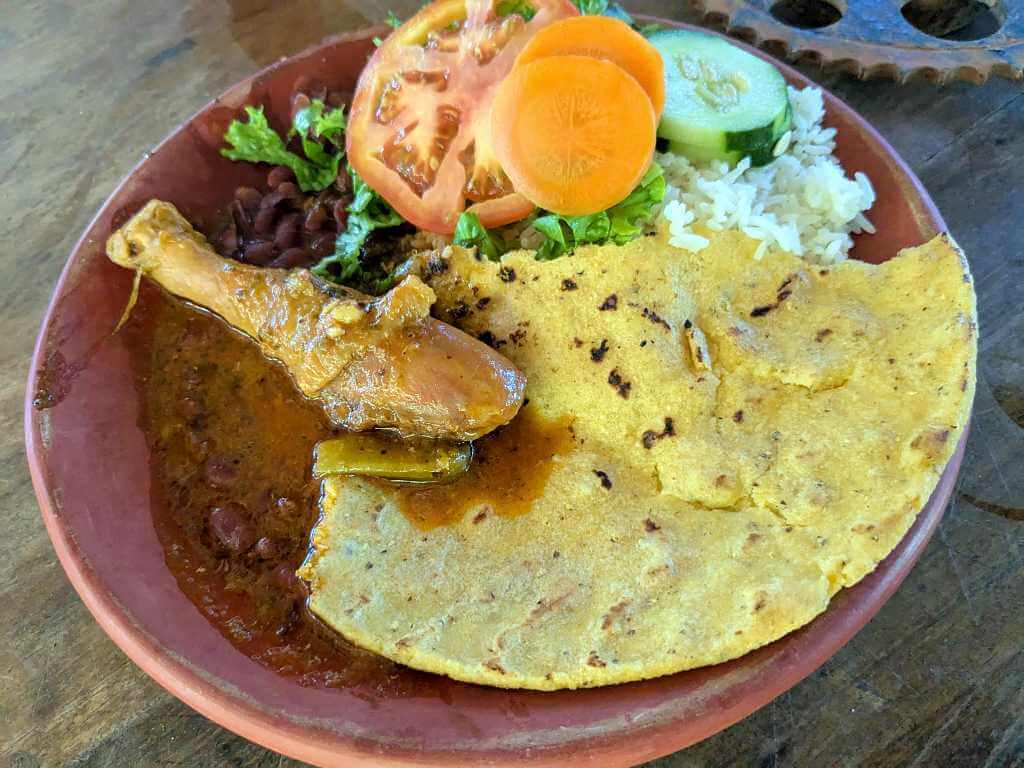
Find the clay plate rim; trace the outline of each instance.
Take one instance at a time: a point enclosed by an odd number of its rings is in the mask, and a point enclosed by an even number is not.
[[[935,529],[950,498],[966,443],[967,427],[932,496],[901,543],[867,578],[836,596],[828,609],[807,626],[734,662],[703,669],[724,670],[739,661],[758,659],[755,671],[738,684],[709,690],[701,697],[713,703],[713,712],[691,718],[678,700],[643,723],[591,724],[543,746],[507,745],[482,749],[469,745],[459,751],[392,749],[385,755],[375,738],[344,737],[320,727],[299,725],[277,715],[240,693],[215,685],[207,673],[161,647],[108,590],[86,561],[51,499],[38,413],[32,402],[45,355],[45,345],[59,299],[86,238],[106,208],[146,162],[145,158],[120,182],[75,247],[56,285],[37,340],[27,385],[25,405],[25,435],[30,474],[48,534],[64,569],[83,602],[106,633],[138,666],[174,696],[213,721],[258,744],[315,765],[398,766],[488,762],[494,765],[557,766],[570,757],[580,763],[606,766],[634,764],[659,757],[699,741],[739,721],[814,672],[870,620],[903,581]],[[872,150],[890,166],[921,230],[946,232],[943,220],[918,179],[879,133],[839,99],[826,92],[829,110],[841,113],[864,133]],[[303,52],[270,65],[228,90],[234,92],[256,78],[263,78],[287,62],[335,45],[388,31],[377,27],[330,38]],[[729,41],[778,66],[790,81],[805,86],[812,82],[787,65],[739,41]],[[693,26],[654,17],[637,16],[641,20],[679,29]],[[620,685],[623,695],[629,695],[628,687]]]

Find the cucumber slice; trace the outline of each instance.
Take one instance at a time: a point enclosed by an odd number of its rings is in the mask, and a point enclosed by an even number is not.
[[[679,142],[670,142],[668,150],[674,154],[681,155],[696,164],[705,164],[715,160],[723,160],[733,167],[745,157],[750,157],[752,166],[756,167],[766,165],[775,159],[774,145],[767,145],[742,151],[736,150],[723,152],[718,148],[711,148]]]
[[[749,154],[757,165],[771,162],[774,145],[791,126],[791,111],[785,79],[773,65],[748,53],[717,36],[686,30],[662,30],[647,38],[660,52],[664,61],[666,84],[666,103],[657,134],[700,155],[703,160],[740,158]]]

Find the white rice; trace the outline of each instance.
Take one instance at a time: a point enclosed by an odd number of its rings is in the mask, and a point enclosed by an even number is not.
[[[714,231],[738,229],[761,242],[754,256],[760,258],[771,249],[785,250],[812,262],[826,264],[845,260],[853,244],[851,234],[876,231],[864,214],[875,202],[875,193],[867,176],[859,171],[850,180],[834,155],[836,129],[822,127],[824,108],[822,90],[811,87],[801,90],[788,88],[793,111],[792,133],[780,140],[781,156],[767,166],[751,169],[748,157],[731,169],[722,161],[696,166],[683,157],[669,153],[655,156],[665,171],[668,187],[657,222],[668,226],[670,244],[696,253],[708,245],[708,240],[693,230],[695,223]]]

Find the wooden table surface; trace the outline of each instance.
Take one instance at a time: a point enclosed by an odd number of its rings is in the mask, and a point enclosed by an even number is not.
[[[405,17],[417,7],[417,0],[292,0],[186,0],[49,2],[2,0],[0,7],[0,319],[0,485],[5,533],[0,538],[0,766],[295,766],[299,764],[246,742],[189,710],[139,671],[101,632],[69,585],[46,537],[29,481],[22,439],[22,401],[32,344],[56,279],[75,240],[119,179],[174,126],[232,83],[278,57],[301,50],[325,36],[382,21],[389,9]],[[874,620],[822,669],[756,714],[702,744],[650,764],[659,768],[699,766],[1024,766],[1024,229],[1024,87],[998,79],[980,87],[862,82],[807,67],[806,72],[849,102],[879,128],[921,177],[971,261],[977,287],[981,325],[979,383],[972,431],[954,501],[915,570]],[[685,19],[682,0],[641,0],[631,10]]]

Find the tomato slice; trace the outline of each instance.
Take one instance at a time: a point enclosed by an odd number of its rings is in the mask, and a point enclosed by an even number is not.
[[[579,15],[570,0],[527,0],[534,13],[528,21],[520,12],[501,15],[499,0],[435,0],[398,28],[378,47],[361,74],[352,103],[347,132],[347,158],[356,172],[406,219],[422,229],[445,234],[453,232],[462,210],[471,209],[488,228],[525,218],[533,209],[534,205],[517,192],[494,155],[491,138],[490,110],[497,86],[512,69],[518,54],[537,31],[560,19]]]

